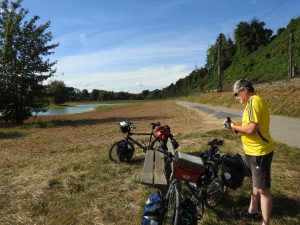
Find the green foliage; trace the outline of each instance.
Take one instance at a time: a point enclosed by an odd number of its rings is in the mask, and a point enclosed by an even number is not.
[[[289,45],[289,37],[291,32],[295,33],[294,34],[295,42],[295,64],[299,66],[300,62],[300,42],[299,44],[300,36],[300,17],[292,20],[289,24],[286,29],[282,28],[279,29],[276,36],[272,38],[272,42],[264,47],[261,47],[252,53],[245,57],[241,57],[236,59],[229,68],[225,71],[224,75],[225,83],[230,83],[237,79],[242,78],[247,78],[255,82],[265,82],[285,79],[288,77]]]
[[[218,37],[215,43],[209,47],[207,55],[206,67],[210,70],[216,70],[218,65],[218,48],[220,45],[221,55],[222,55],[221,60],[221,67],[224,71],[228,66],[232,65],[231,64],[236,51],[236,48],[234,43],[229,37],[227,40],[225,36],[222,32]]]
[[[32,112],[36,112],[45,111],[48,104],[48,99],[45,87],[42,82],[52,76],[55,72],[52,68],[56,62],[51,62],[45,58],[53,52],[50,51],[59,45],[57,44],[47,44],[52,40],[52,36],[50,32],[46,32],[46,29],[50,27],[50,22],[46,22],[45,24],[37,25],[39,17],[35,16],[28,21],[24,21],[28,11],[21,7],[22,0],[13,1],[3,0],[0,4],[0,94],[0,111],[4,120],[20,123],[31,115]]]
[[[64,82],[62,81],[56,80],[51,82],[47,90],[49,95],[50,95],[52,100],[54,104],[58,105],[63,103],[67,101],[68,99],[68,90]]]
[[[264,28],[265,24],[264,22],[260,22],[258,19],[254,18],[250,23],[244,22],[240,22],[237,26],[234,32],[235,43],[237,48],[237,52],[239,56],[242,56],[247,55],[258,49],[261,46],[265,46],[270,42],[271,38],[272,32],[270,29],[266,29]]]

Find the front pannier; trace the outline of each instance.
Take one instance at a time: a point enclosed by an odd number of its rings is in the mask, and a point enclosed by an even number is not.
[[[238,154],[233,155],[229,155],[225,158],[223,159],[222,164],[222,174],[221,178],[225,185],[234,190],[242,186],[245,174],[244,169],[244,163],[242,158],[240,154],[236,153]]]

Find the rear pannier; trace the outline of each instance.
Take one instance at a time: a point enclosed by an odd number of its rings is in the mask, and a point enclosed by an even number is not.
[[[230,155],[223,159],[222,164],[222,180],[225,184],[225,185],[234,190],[242,186],[245,174],[244,167],[244,163],[242,158],[240,154],[236,154],[232,156]]]
[[[205,171],[205,166],[203,162],[202,158],[187,154],[181,152],[177,152],[175,153],[174,162],[174,174],[175,178],[193,183],[196,183]]]

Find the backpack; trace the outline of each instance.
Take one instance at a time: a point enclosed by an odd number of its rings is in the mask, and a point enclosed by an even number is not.
[[[191,199],[187,198],[181,203],[180,208],[179,221],[178,225],[196,225],[198,224],[197,220],[198,220],[197,208],[195,204],[193,203]]]
[[[142,215],[142,225],[162,225],[163,221],[164,214],[163,205],[163,201],[159,191],[157,193],[150,195],[144,207]]]
[[[242,159],[241,155],[237,153],[238,154],[233,155],[229,155],[225,158],[223,159],[222,164],[222,173],[221,177],[224,184],[230,188],[234,190],[242,186],[243,181],[245,176],[244,165],[243,159]]]

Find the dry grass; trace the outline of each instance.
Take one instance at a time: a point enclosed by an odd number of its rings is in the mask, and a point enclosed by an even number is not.
[[[205,143],[212,138],[216,137],[223,138],[225,142],[224,151],[232,152],[241,151],[240,139],[233,134],[220,128],[219,121],[204,114],[186,110],[170,101],[155,101],[127,107],[105,109],[98,111],[74,115],[62,116],[37,117],[34,124],[30,121],[23,125],[17,127],[0,124],[0,224],[6,225],[21,224],[51,224],[55,225],[76,224],[103,224],[107,225],[120,224],[140,224],[142,208],[148,195],[156,190],[140,184],[143,161],[143,154],[138,148],[131,164],[113,164],[108,159],[108,149],[113,142],[123,138],[116,123],[126,118],[134,122],[137,127],[136,131],[149,131],[151,122],[159,121],[163,124],[168,124],[179,143],[181,151],[196,153],[206,148]],[[300,221],[298,213],[300,208],[299,204],[300,194],[297,189],[300,185],[299,172],[297,165],[299,158],[299,150],[295,150],[283,145],[275,145],[279,152],[275,154],[274,166],[274,183],[273,188],[275,196],[274,207],[274,224],[296,224]],[[246,204],[249,181],[243,188],[235,192],[231,191],[227,201],[215,211],[207,210],[201,224],[250,224],[244,221],[234,221],[227,210],[234,204]],[[290,205],[294,205],[294,209],[289,209]]]
[[[300,79],[294,79],[296,80],[276,82],[274,84],[270,83],[270,84],[266,83],[262,85],[255,86],[257,94],[263,97],[266,101],[268,103],[271,114],[278,115],[300,118]],[[227,91],[222,92],[218,93],[217,92],[201,94],[197,94],[182,98],[184,100],[201,103],[215,105],[219,105],[227,107],[238,108],[242,109],[244,107],[236,101],[231,90],[231,88],[227,88]]]

